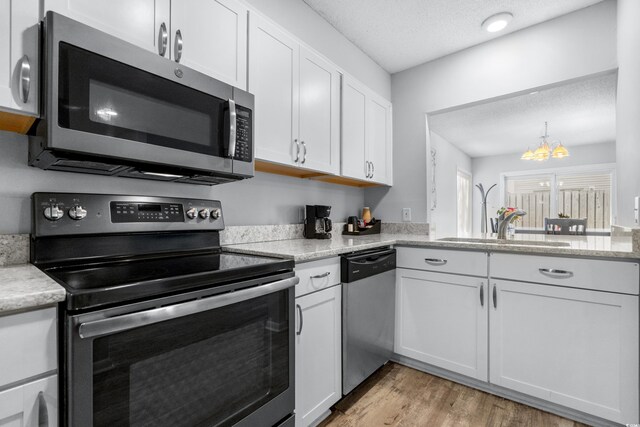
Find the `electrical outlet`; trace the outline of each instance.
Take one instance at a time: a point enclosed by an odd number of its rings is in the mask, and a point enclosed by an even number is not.
[[[403,208],[402,211],[402,221],[405,222],[410,222],[411,220],[411,208]]]

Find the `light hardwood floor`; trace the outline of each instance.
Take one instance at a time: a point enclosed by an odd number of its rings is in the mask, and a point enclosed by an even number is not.
[[[349,395],[336,404],[330,417],[319,425],[325,427],[426,426],[432,427],[449,426],[482,426],[581,427],[585,425],[546,412],[477,390],[394,363],[388,363]]]

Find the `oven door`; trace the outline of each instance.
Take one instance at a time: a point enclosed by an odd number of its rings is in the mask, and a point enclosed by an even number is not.
[[[45,100],[46,144],[49,149],[155,164],[167,164],[178,167],[231,174],[253,175],[251,128],[253,97],[245,92],[172,61],[57,14],[48,11],[45,23]],[[239,160],[234,171],[234,159]]]
[[[240,290],[211,296],[201,291],[66,318],[65,392],[66,402],[64,425],[85,426],[275,426],[292,415],[294,408],[294,286],[299,280],[287,272],[277,280],[246,288],[252,283],[243,283]]]

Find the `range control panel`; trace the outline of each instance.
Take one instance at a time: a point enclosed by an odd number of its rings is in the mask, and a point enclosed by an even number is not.
[[[209,200],[139,196],[66,193],[34,193],[32,197],[32,235],[41,236],[135,232],[179,231],[198,230],[224,230],[224,223],[220,201]]]

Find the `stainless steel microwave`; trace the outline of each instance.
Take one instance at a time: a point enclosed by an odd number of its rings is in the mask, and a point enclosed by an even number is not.
[[[112,36],[53,12],[47,12],[42,29],[42,118],[36,126],[29,145],[29,165],[45,169],[212,185],[252,177],[254,173],[253,121],[254,98],[251,94]]]

